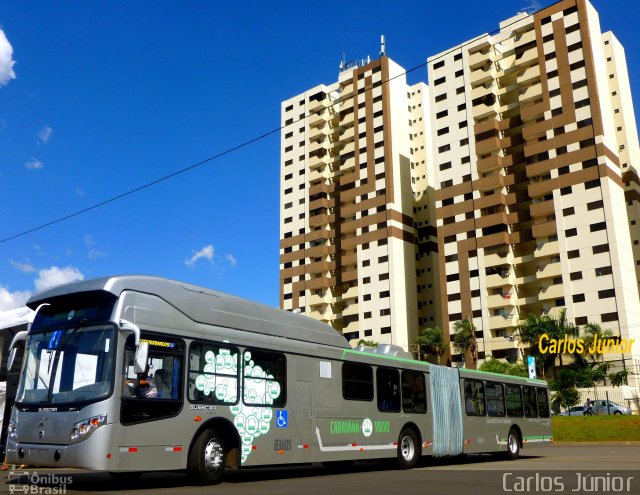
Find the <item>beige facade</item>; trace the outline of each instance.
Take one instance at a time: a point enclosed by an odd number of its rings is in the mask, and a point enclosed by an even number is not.
[[[428,60],[432,93],[432,120],[439,250],[442,255],[440,281],[444,326],[451,329],[455,321],[470,317],[478,330],[480,357],[507,357],[517,352],[517,342],[512,339],[515,325],[529,314],[547,313],[557,308],[566,308],[567,317],[576,324],[599,323],[621,337],[640,339],[640,302],[638,294],[638,250],[631,237],[638,238],[638,211],[637,138],[623,49],[611,33],[601,34],[597,12],[585,0],[565,0],[530,15],[522,14],[501,23],[498,34],[484,35]],[[639,366],[640,350],[636,344],[632,364],[630,355],[625,365]],[[453,355],[454,363],[463,356]]]
[[[427,119],[428,89],[423,83],[408,87],[404,74],[405,70],[384,55],[376,61],[359,63],[342,70],[336,83],[318,86],[282,103],[281,226],[281,306],[327,322],[355,343],[360,339],[399,345],[407,349],[415,339],[419,322],[425,320],[434,324],[438,304],[425,291],[434,265],[435,229],[429,233],[427,223],[422,221],[416,230],[414,211],[425,207],[430,132]]]
[[[353,342],[362,339],[411,346],[420,327],[439,326],[451,332],[456,321],[468,318],[476,325],[480,359],[517,357],[521,353],[513,334],[520,319],[565,309],[569,320],[577,324],[598,323],[623,339],[636,339],[632,354],[606,356],[640,376],[640,211],[639,146],[624,51],[612,33],[601,33],[598,14],[586,0],[564,0],[530,15],[522,13],[501,23],[497,34],[482,35],[427,59],[429,84],[407,85],[403,69],[386,57],[341,71],[337,82],[316,87],[282,103],[281,304],[332,324]],[[453,363],[460,366],[463,357],[453,350]]]

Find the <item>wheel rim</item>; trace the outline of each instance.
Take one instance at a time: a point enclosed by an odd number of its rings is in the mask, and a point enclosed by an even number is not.
[[[401,442],[401,455],[405,461],[410,461],[413,459],[415,452],[415,446],[413,438],[410,436],[404,436]]]
[[[217,472],[222,468],[224,453],[222,446],[216,438],[212,438],[207,444],[204,451],[205,459],[205,466],[208,472],[213,473]]]
[[[518,448],[516,436],[514,434],[510,434],[509,437],[508,444],[509,450],[512,454],[516,453]]]

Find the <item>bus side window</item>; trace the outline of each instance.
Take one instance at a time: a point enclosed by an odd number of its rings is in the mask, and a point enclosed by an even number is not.
[[[374,396],[373,383],[373,371],[370,365],[348,362],[344,362],[342,366],[342,391],[344,400],[353,400],[372,401]]]
[[[485,416],[484,388],[484,384],[481,381],[465,380],[465,385],[464,389],[465,395],[465,411],[468,416]]]
[[[540,418],[549,418],[550,416],[548,396],[547,390],[543,388],[536,388],[538,409],[538,414]]]
[[[486,385],[486,390],[487,412],[490,417],[505,417],[505,411],[503,384],[487,382]]]
[[[426,413],[426,394],[424,374],[419,372],[407,371],[402,371],[402,397],[403,411],[406,413]]]
[[[513,417],[523,417],[523,406],[521,388],[519,385],[514,385],[506,384],[505,387],[505,391],[507,407],[507,412],[508,416]]]
[[[538,417],[536,399],[536,393],[534,387],[524,386],[523,389],[524,409],[524,413],[525,417],[529,418],[533,418]]]
[[[233,346],[199,342],[192,342],[189,352],[188,399],[192,402],[196,402],[212,404],[237,404],[238,397],[239,350]]]
[[[267,351],[255,350],[244,351],[243,358],[243,402],[248,405],[275,407],[283,407],[286,403],[286,362],[284,354]]]
[[[400,412],[401,404],[399,377],[398,369],[378,367],[376,372],[377,398],[378,410],[382,412]]]

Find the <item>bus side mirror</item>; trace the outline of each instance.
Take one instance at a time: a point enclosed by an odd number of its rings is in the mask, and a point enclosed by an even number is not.
[[[14,336],[9,348],[10,348],[10,353],[8,358],[7,367],[7,371],[10,371],[14,363],[17,352],[17,344],[22,341],[26,341],[28,336],[28,331],[21,331]]]
[[[147,367],[149,344],[146,342],[140,342],[136,349],[134,360],[134,372],[137,374],[141,374],[147,372]]]

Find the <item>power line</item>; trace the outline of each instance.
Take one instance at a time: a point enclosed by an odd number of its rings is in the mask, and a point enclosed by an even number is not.
[[[0,244],[5,243],[70,219],[99,208],[173,178],[195,169],[203,165],[262,140],[286,128],[310,117],[313,113],[308,113],[288,124],[282,125],[253,138],[200,161],[144,184],[87,207],[29,229],[15,234],[0,240]],[[429,61],[426,61],[379,83],[382,85],[415,71],[427,65]],[[462,48],[474,42],[483,36],[479,36],[442,53],[438,56],[431,58],[431,61],[439,60],[454,51]],[[523,19],[519,18],[511,23],[493,31],[487,35],[493,35]],[[364,88],[364,93],[373,89],[378,85],[372,85]],[[332,108],[340,103],[340,98],[327,108]]]

